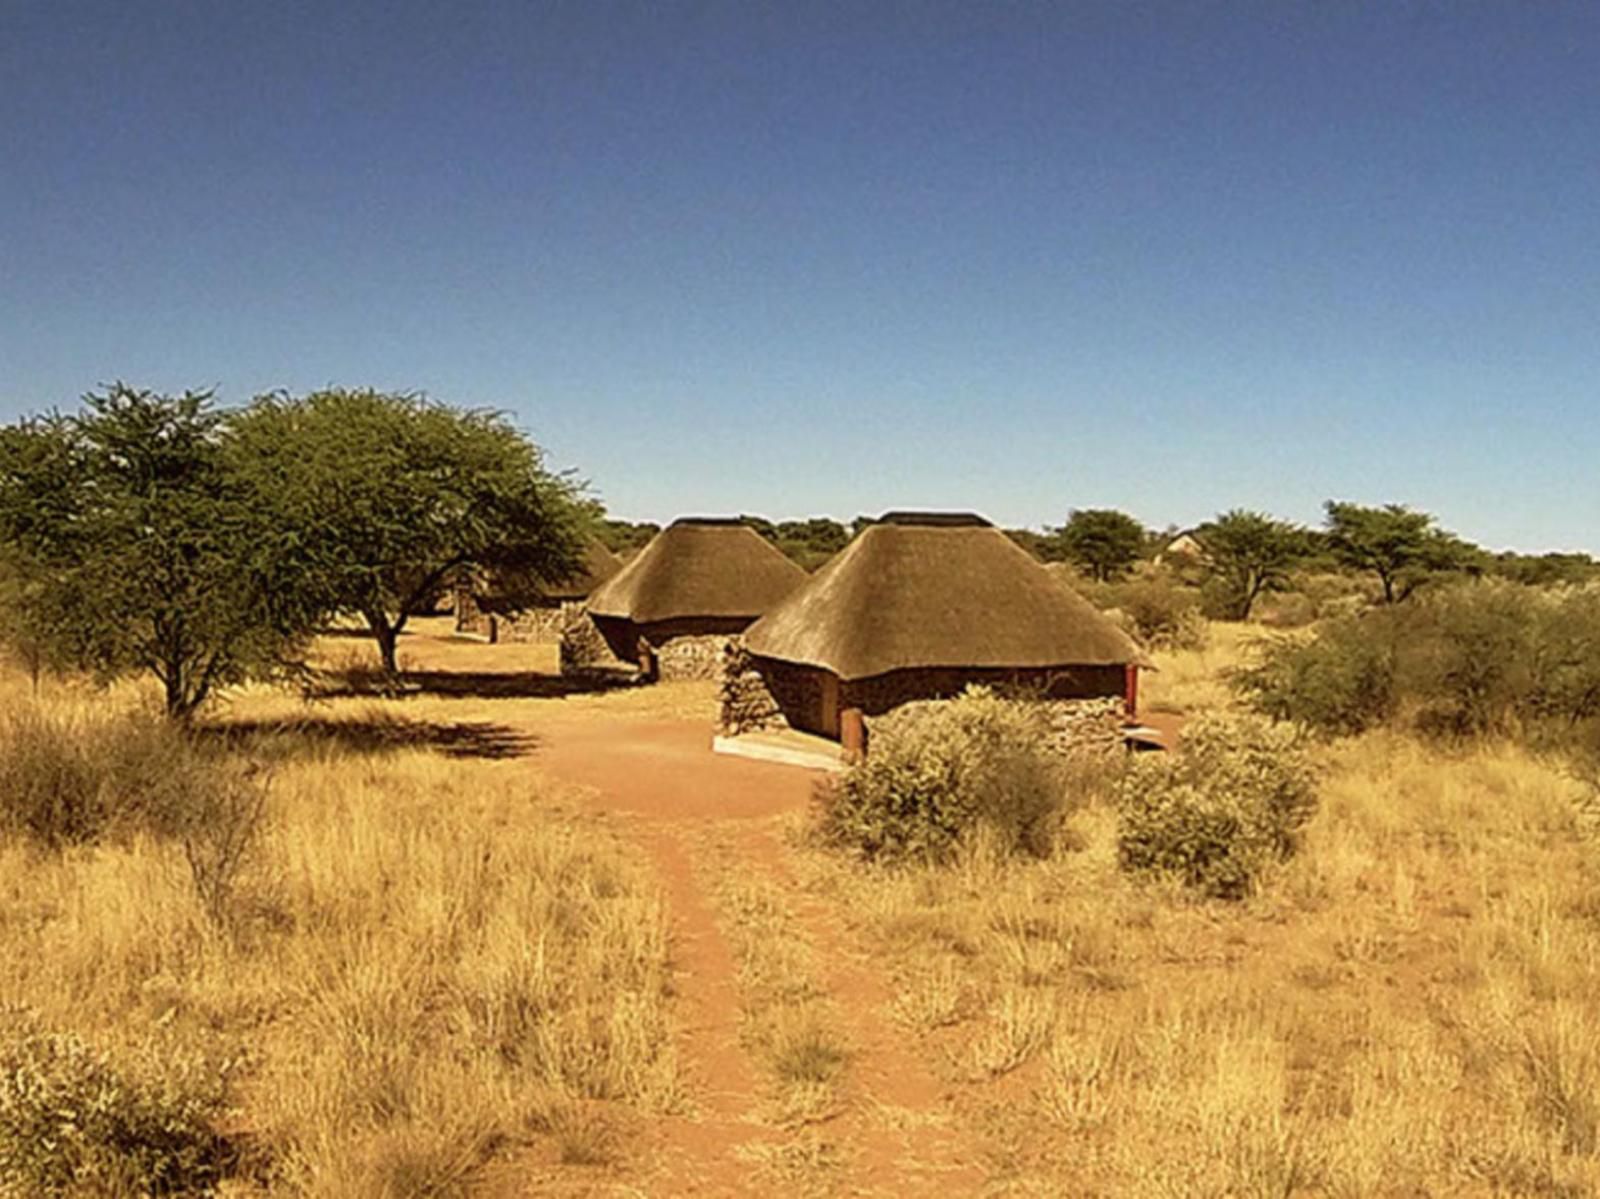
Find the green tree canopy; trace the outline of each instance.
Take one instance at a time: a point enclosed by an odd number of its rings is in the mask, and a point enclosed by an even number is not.
[[[626,558],[641,549],[661,531],[661,526],[654,522],[633,522],[605,516],[603,508],[595,505],[595,535],[609,550]]]
[[[1128,572],[1145,549],[1146,530],[1136,519],[1120,511],[1103,509],[1071,510],[1066,524],[1052,532],[1065,559],[1098,582],[1110,581]]]
[[[1290,570],[1305,557],[1310,548],[1305,529],[1250,510],[1234,509],[1222,514],[1196,530],[1206,552],[1206,568],[1216,586],[1221,590],[1223,609],[1234,619],[1247,620],[1256,600],[1264,591],[1280,589],[1288,582]]]
[[[1564,585],[1580,585],[1591,582],[1600,577],[1600,565],[1590,555],[1580,552],[1549,552],[1538,555],[1526,555],[1505,550],[1484,563],[1492,573],[1525,584],[1537,586]]]
[[[1033,529],[1023,528],[1007,528],[1002,531],[1016,544],[1038,560],[1044,562],[1059,560],[1062,556],[1060,548],[1055,538]]]
[[[740,520],[804,569],[813,570],[824,563],[847,544],[851,535],[842,524],[825,516],[775,522],[757,515],[742,514]]]
[[[43,658],[109,676],[147,670],[162,682],[168,715],[185,719],[219,688],[288,669],[317,618],[317,601],[292,536],[264,519],[238,469],[237,449],[207,390],[167,396],[117,383],[102,394],[89,394],[79,415],[34,417],[0,430],[0,537],[18,623]]]
[[[1376,508],[1330,500],[1325,504],[1328,547],[1340,565],[1377,575],[1385,603],[1394,603],[1409,597],[1425,580],[1441,572],[1461,569],[1471,564],[1479,554],[1474,547],[1436,526],[1434,516],[1395,503]]]
[[[581,569],[582,548],[594,522],[574,480],[546,469],[541,450],[497,412],[456,409],[415,394],[329,389],[299,398],[282,395],[261,396],[235,420],[235,432],[261,503],[278,526],[291,532],[316,570],[328,607],[361,615],[375,637],[387,672],[397,673],[396,642],[410,615],[425,610],[456,569],[469,565],[491,569],[526,586],[563,580]]]

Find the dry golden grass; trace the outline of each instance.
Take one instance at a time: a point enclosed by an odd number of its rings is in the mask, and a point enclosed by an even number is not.
[[[772,1088],[776,1118],[798,1123],[835,1111],[846,1064],[837,999],[793,909],[797,893],[838,916],[845,941],[893,979],[884,1022],[943,1077],[950,1109],[915,1113],[979,1140],[992,1193],[1162,1196],[1600,1195],[1600,828],[1578,815],[1585,791],[1556,767],[1508,744],[1446,752],[1391,733],[1319,748],[1323,800],[1301,851],[1245,903],[1208,902],[1124,876],[1115,865],[1115,814],[1091,803],[1052,858],[1020,862],[977,847],[950,869],[871,870],[793,839],[790,888],[711,828],[695,852],[739,969],[746,1044]],[[94,1040],[245,1059],[238,1123],[272,1148],[281,1189],[321,1196],[463,1193],[486,1160],[532,1143],[545,1160],[614,1172],[623,1191],[640,1150],[611,1117],[675,1109],[683,1098],[671,1047],[665,911],[639,860],[593,815],[578,830],[558,794],[535,792],[525,763],[453,758],[388,744],[364,752],[298,732],[258,746],[276,762],[269,827],[228,933],[206,921],[175,849],[147,843],[50,855],[0,847],[0,951],[8,965],[6,997]],[[391,700],[353,694],[312,704],[265,690],[236,698],[224,718],[256,726],[312,718],[351,729],[392,721],[513,726],[527,718],[707,716],[710,684],[549,697],[425,691]],[[835,1122],[741,1150],[777,1193],[834,1193],[863,1150]],[[1147,705],[1190,715],[1233,703],[1221,676],[1258,630],[1218,625],[1205,652],[1164,654],[1143,685]],[[550,649],[417,640],[404,644],[416,671],[506,672]],[[103,694],[47,682],[42,703],[107,709],[138,701],[139,687]],[[27,703],[25,682],[7,676],[0,702]],[[366,643],[334,638],[334,654],[371,655]]]
[[[890,1014],[945,1071],[969,1126],[984,1131],[993,1186],[1025,1194],[1231,1195],[1600,1194],[1600,849],[1577,815],[1583,790],[1557,767],[1505,744],[1448,754],[1399,735],[1377,734],[1320,750],[1324,799],[1301,851],[1248,903],[1205,902],[1127,878],[1115,868],[1115,815],[1097,805],[1076,816],[1079,851],[1019,864],[976,849],[955,870],[867,870],[817,850],[802,854],[808,888],[836,895],[858,934],[896,978]],[[1237,655],[1242,636],[1226,629],[1207,653],[1164,656],[1165,699],[1188,712],[1229,703],[1214,671]]]
[[[648,1112],[672,1109],[681,1099],[667,1018],[667,918],[654,884],[632,852],[592,816],[579,825],[519,762],[457,761],[414,747],[359,754],[325,741],[297,754],[293,735],[274,743],[268,820],[225,931],[204,917],[179,849],[146,841],[46,855],[20,844],[0,846],[0,958],[7,962],[5,1000],[101,1046],[154,1044],[165,1051],[244,1061],[235,1123],[272,1163],[263,1185],[325,1196],[450,1194],[462,1191],[489,1157],[550,1141],[559,1160],[590,1163],[616,1154],[602,1117],[607,1104]],[[138,699],[139,687],[106,694],[50,683],[35,702],[22,679],[0,678],[0,702],[113,711]],[[235,704],[250,716],[290,701],[266,695]]]
[[[1233,698],[1223,676],[1227,670],[1240,665],[1247,659],[1250,644],[1271,633],[1258,625],[1234,622],[1213,622],[1204,647],[1200,649],[1158,651],[1153,656],[1156,669],[1140,672],[1140,706],[1144,711],[1192,716],[1203,711],[1231,706]]]

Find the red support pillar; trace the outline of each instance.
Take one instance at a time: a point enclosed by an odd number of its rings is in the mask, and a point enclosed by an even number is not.
[[[840,727],[842,747],[847,760],[858,761],[867,755],[867,734],[863,713],[860,708],[850,707],[842,710],[840,714]]]
[[[1135,664],[1130,663],[1125,666],[1125,709],[1126,717],[1131,721],[1136,719],[1138,692],[1138,675],[1139,667]]]

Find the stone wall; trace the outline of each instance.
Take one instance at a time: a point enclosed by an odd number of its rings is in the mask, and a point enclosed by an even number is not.
[[[563,623],[559,637],[559,656],[560,670],[563,675],[578,675],[603,671],[633,671],[634,665],[617,657],[598,628],[581,605],[575,605]]]
[[[1125,706],[1121,698],[1109,698],[1042,701],[1049,712],[1050,732],[1046,741],[1051,749],[1065,756],[1108,754],[1124,749]]]
[[[1018,700],[1025,703],[1036,704],[1044,711],[1047,730],[1044,739],[1044,746],[1052,752],[1067,757],[1113,754],[1126,748],[1124,737],[1125,711],[1121,699],[1093,698],[1058,700]],[[945,700],[914,700],[898,707],[929,707]],[[869,755],[873,727],[887,712],[867,718]]]
[[[842,684],[841,708],[857,707],[869,716],[880,715],[907,702],[954,697],[971,684],[991,686],[1002,693],[1033,701],[1099,700],[1115,698],[1120,708],[1125,682],[1124,667],[1118,666],[1014,670],[927,668],[900,670]]]
[[[493,615],[482,610],[472,587],[467,583],[458,581],[454,588],[454,632],[459,635],[479,637],[494,640],[496,635],[496,622]]]
[[[720,694],[720,732],[728,737],[746,733],[790,727],[761,672],[739,639],[729,639],[724,650]]]
[[[499,640],[503,642],[548,644],[560,641],[564,629],[568,623],[586,614],[582,601],[564,601],[533,606],[516,613],[501,614],[497,618]]]
[[[524,643],[555,643],[560,641],[565,626],[585,609],[582,601],[566,601],[535,604],[516,612],[493,612],[485,610],[472,587],[458,584],[454,591],[455,631],[457,635],[480,637],[493,642]]]
[[[726,634],[714,633],[700,635],[684,634],[671,637],[658,644],[650,637],[645,638],[653,652],[657,663],[657,678],[663,681],[698,679],[714,680],[723,677],[725,656],[732,641]]]

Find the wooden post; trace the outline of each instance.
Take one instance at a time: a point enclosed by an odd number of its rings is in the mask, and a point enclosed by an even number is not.
[[[822,672],[817,697],[818,705],[816,731],[828,736],[842,736],[840,708],[840,681],[837,675],[830,672]]]
[[[647,640],[641,637],[638,641],[638,661],[642,678],[649,683],[658,681],[659,664],[653,648]]]
[[[1138,689],[1138,666],[1130,663],[1125,666],[1125,710],[1127,718],[1131,721],[1136,720]]]
[[[863,713],[860,708],[852,707],[841,710],[840,717],[841,744],[847,761],[858,761],[865,758],[868,751],[867,734]]]

